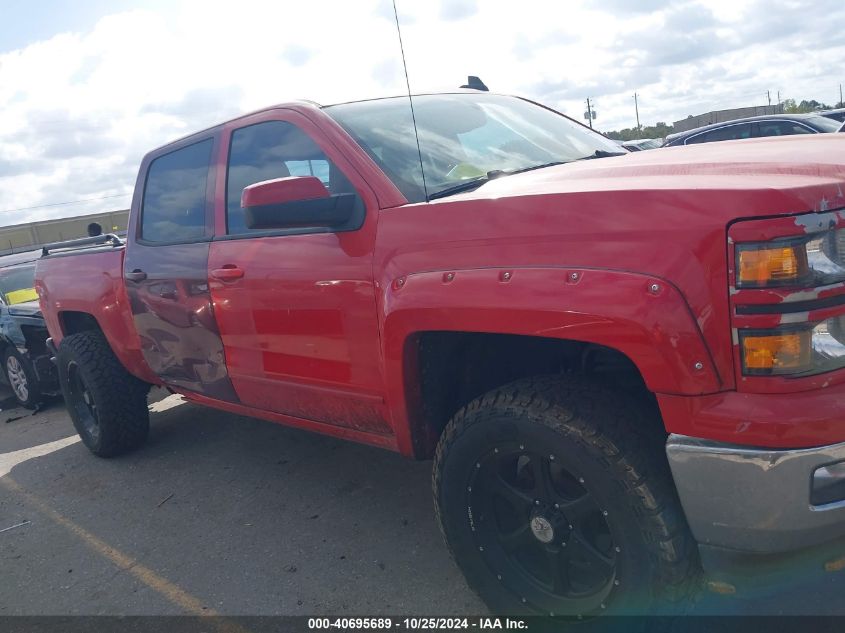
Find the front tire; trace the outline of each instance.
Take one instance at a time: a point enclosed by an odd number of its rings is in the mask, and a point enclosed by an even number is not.
[[[698,569],[695,547],[672,483],[661,442],[648,442],[641,433],[647,412],[613,391],[577,376],[525,379],[484,395],[458,411],[445,430],[437,448],[433,478],[435,504],[440,525],[450,551],[472,587],[494,612],[519,615],[653,614],[666,597],[684,598],[695,585]]]
[[[41,392],[37,377],[30,361],[16,349],[9,347],[4,354],[4,370],[10,387],[17,402],[24,408],[35,409],[41,401]]]
[[[143,444],[149,433],[149,414],[146,398],[149,386],[128,373],[116,357],[101,332],[87,331],[64,337],[57,353],[59,381],[66,405],[74,425],[82,440],[93,454],[103,457],[110,457],[133,450]]]

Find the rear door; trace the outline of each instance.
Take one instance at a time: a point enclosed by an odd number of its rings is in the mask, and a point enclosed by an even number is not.
[[[213,133],[185,140],[145,159],[136,187],[129,227],[130,240],[124,260],[124,276],[135,326],[141,340],[142,352],[151,369],[167,384],[217,399],[233,401],[236,397],[226,371],[222,342],[214,319],[207,279],[209,246],[213,230],[213,200],[215,173],[212,164],[217,137]]]
[[[224,129],[224,139],[228,168],[225,183],[217,183],[217,236],[212,244],[209,263],[211,292],[225,350],[229,374],[240,401],[249,406],[297,417],[382,434],[391,433],[386,419],[372,263],[378,207],[374,195],[353,168],[310,120],[295,111],[280,109],[242,120]],[[330,232],[326,229],[302,227],[275,231],[257,231],[246,228],[240,202],[243,188],[258,181],[297,175],[318,176],[332,194],[353,193],[364,210],[360,226],[345,232]]]

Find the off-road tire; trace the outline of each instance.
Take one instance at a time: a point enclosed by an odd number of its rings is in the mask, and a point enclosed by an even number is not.
[[[35,409],[42,402],[42,396],[38,379],[33,366],[29,359],[13,347],[8,347],[3,355],[3,369],[6,375],[6,379],[18,404],[23,407],[30,409]],[[25,381],[27,393],[27,398],[22,398],[12,384],[9,368],[10,357],[15,358]]]
[[[101,457],[112,457],[138,448],[146,440],[149,430],[149,413],[147,405],[148,384],[129,374],[116,357],[102,333],[98,331],[87,331],[66,336],[62,341],[57,354],[59,382],[66,405],[74,425],[83,442],[92,453]]]
[[[664,452],[663,437],[651,435],[656,414],[654,409],[589,379],[576,376],[554,376],[522,380],[487,393],[460,409],[447,425],[438,444],[433,472],[433,488],[437,517],[449,550],[472,588],[495,613],[521,615],[567,615],[683,613],[698,584],[700,566],[696,548],[675,491]],[[502,501],[492,496],[489,505],[477,501],[482,492],[472,492],[473,485],[482,480],[487,461],[510,450],[523,450],[534,456],[517,458],[551,472],[553,461],[542,467],[542,460],[556,459],[555,467],[569,473],[585,493],[593,496],[607,531],[607,557],[615,561],[610,582],[590,600],[572,601],[549,593],[550,598],[528,580],[519,564],[509,567],[505,539],[487,538],[499,530],[496,509]],[[575,544],[573,526],[562,525],[550,543],[530,540],[519,547],[564,548],[555,538]],[[555,531],[537,530],[529,518],[529,536],[538,539]],[[564,562],[564,576],[577,573],[569,562]],[[499,482],[502,470],[490,481]],[[589,525],[599,525],[591,514]],[[558,521],[569,522],[567,516],[558,516]],[[507,461],[504,473],[511,472]]]

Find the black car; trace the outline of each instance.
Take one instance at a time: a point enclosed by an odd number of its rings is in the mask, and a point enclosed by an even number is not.
[[[820,111],[816,114],[832,119],[841,123],[845,123],[845,108],[839,108],[836,109]]]
[[[43,395],[55,395],[58,391],[56,371],[46,347],[47,331],[34,288],[35,260],[41,255],[39,250],[0,257],[0,356],[3,362],[2,378],[8,383],[17,402],[26,408],[34,408],[41,402]]]
[[[745,118],[709,125],[673,134],[667,136],[664,146],[672,146],[731,140],[776,136],[838,132],[842,124],[832,119],[816,114],[786,114],[782,115],[769,115]]]

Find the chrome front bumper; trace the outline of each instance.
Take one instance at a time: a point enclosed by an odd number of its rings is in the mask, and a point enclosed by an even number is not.
[[[817,487],[823,484],[829,470],[816,472],[819,468],[845,460],[845,443],[808,449],[790,450],[754,449],[672,434],[667,440],[666,451],[682,505],[693,534],[700,544],[747,552],[768,553],[785,552],[813,545],[845,535],[845,494],[838,500],[815,505],[811,501],[815,477]],[[836,466],[832,472],[839,472],[840,466]]]

